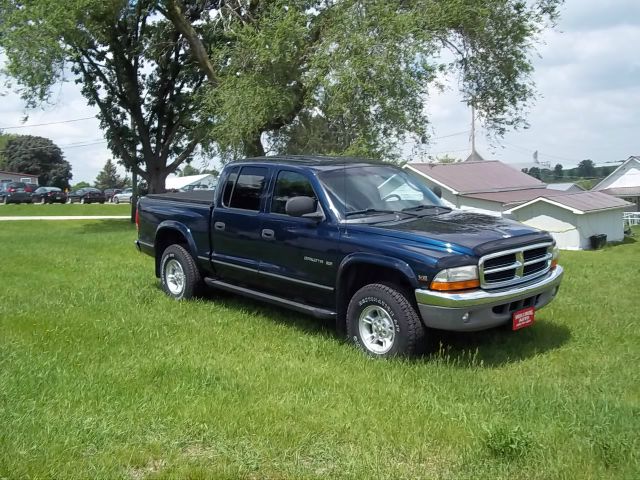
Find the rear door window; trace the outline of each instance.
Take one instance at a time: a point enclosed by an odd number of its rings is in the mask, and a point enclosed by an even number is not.
[[[240,173],[233,189],[229,203],[229,207],[247,210],[259,211],[261,198],[265,188],[265,181],[268,173],[268,169],[264,167],[256,167],[248,166],[241,169]]]

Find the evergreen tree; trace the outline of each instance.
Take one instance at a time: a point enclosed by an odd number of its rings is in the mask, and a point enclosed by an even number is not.
[[[102,170],[98,175],[95,182],[95,187],[102,190],[109,188],[122,188],[126,185],[126,180],[117,174],[116,166],[111,159],[108,159],[105,164]]]

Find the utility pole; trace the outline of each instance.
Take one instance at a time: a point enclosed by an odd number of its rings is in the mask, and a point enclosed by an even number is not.
[[[476,153],[475,136],[475,108],[473,104],[471,106],[472,117],[471,126],[471,140],[472,152],[471,154],[474,158]]]
[[[132,116],[130,119],[131,124],[131,128],[134,140],[133,141],[133,150],[132,154],[134,162],[133,162],[131,170],[132,172],[132,185],[131,208],[131,223],[135,223],[137,205],[138,195],[138,187],[137,164],[137,143],[135,140],[135,127],[134,122]]]

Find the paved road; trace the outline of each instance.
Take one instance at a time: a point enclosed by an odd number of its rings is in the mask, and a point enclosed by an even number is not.
[[[130,219],[130,215],[124,215],[99,216],[94,216],[0,216],[0,221],[16,221],[39,220],[90,220],[113,219]]]

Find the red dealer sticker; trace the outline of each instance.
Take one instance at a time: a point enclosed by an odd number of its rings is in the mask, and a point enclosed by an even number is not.
[[[518,330],[522,328],[530,326],[534,323],[535,307],[529,307],[524,309],[516,311],[512,314],[512,330]]]

